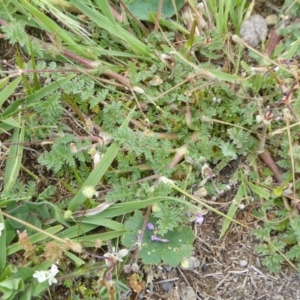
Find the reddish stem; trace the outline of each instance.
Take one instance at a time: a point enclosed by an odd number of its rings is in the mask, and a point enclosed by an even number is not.
[[[259,155],[261,160],[262,160],[273,173],[276,180],[278,184],[281,184],[282,182],[282,175],[279,169],[274,161],[271,156],[268,150],[264,150],[264,152]]]
[[[279,26],[275,27],[277,28],[274,28],[270,36],[268,44],[265,50],[265,54],[270,58],[273,53],[280,40],[283,37],[278,34],[279,28]]]

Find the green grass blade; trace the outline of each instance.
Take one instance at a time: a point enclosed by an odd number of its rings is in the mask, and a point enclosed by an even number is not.
[[[6,264],[7,249],[6,248],[6,229],[2,230],[0,238],[0,250],[1,248],[0,255],[0,272],[1,274],[4,269]],[[1,211],[0,212],[0,224],[5,224],[4,221]]]
[[[76,266],[80,266],[85,264],[85,261],[84,261],[77,256],[72,253],[68,251],[64,251],[64,254],[72,260],[76,265]]]
[[[57,237],[62,238],[70,238],[70,239],[83,235],[92,230],[99,226],[98,225],[88,224],[79,223],[75,225],[67,229],[66,229],[58,234],[57,233]]]
[[[88,186],[92,186],[95,187],[98,183],[109,167],[115,158],[118,153],[120,146],[118,142],[114,142],[108,149],[107,151],[96,168],[92,171],[82,187],[71,201],[68,209],[74,212],[86,199],[82,192],[84,188]],[[126,119],[121,126],[122,127],[123,127],[127,126],[133,113],[133,109],[129,114]]]
[[[287,59],[291,59],[296,55],[298,48],[299,50],[300,44],[300,36],[298,39],[291,44],[291,46],[285,55],[285,58]]]
[[[21,145],[14,145],[10,147],[10,153],[9,157],[6,162],[5,174],[4,177],[4,187],[3,191],[5,192],[9,192],[13,187],[19,174],[22,159],[23,155],[23,146]],[[25,128],[24,123],[21,128],[21,130],[18,128],[15,129],[12,140],[13,143],[20,143],[24,142],[24,136]]]
[[[219,238],[221,239],[224,235],[228,229],[232,221],[231,220],[233,219],[238,208],[238,203],[247,196],[245,184],[242,182],[236,194],[235,199],[235,203],[231,203],[230,207],[227,213],[227,216],[230,218],[225,218],[223,223]]]
[[[2,114],[3,119],[13,115],[19,112],[20,108],[19,107],[25,102],[28,104],[30,104],[41,99],[46,96],[52,93],[61,87],[70,80],[75,77],[75,75],[71,75],[64,78],[58,80],[46,86],[34,93],[27,97],[22,98],[16,101],[12,104],[6,108]]]
[[[125,230],[125,229],[124,225],[118,222],[108,219],[99,218],[98,216],[92,216],[90,217],[84,219],[86,220],[82,220],[82,223],[92,224],[94,225],[101,226],[117,231],[121,231]]]
[[[107,1],[108,0],[98,0],[94,1],[96,2],[98,6],[101,10],[104,16],[108,18],[111,23],[117,25],[117,24],[114,17],[112,13],[109,5]]]
[[[159,201],[168,200],[168,199],[160,197],[156,197],[154,198],[150,198],[150,199],[131,202],[125,203],[121,203],[115,204],[110,207],[104,211],[95,216],[95,217],[102,218],[111,218],[135,211],[153,204]],[[86,217],[82,219],[82,222],[84,222],[90,218]]]
[[[90,18],[96,24],[100,27],[108,31],[112,35],[117,37],[124,42],[130,46],[135,53],[143,55],[150,56],[147,46],[136,38],[131,34],[120,26],[115,24],[115,22],[111,22],[108,18],[103,15],[99,13],[94,9],[87,6],[81,2],[76,0],[71,0],[72,4]]]
[[[51,34],[55,34],[56,35],[67,45],[73,48],[76,52],[82,54],[80,55],[86,56],[91,58],[92,57],[88,55],[89,53],[81,49],[80,45],[77,45],[73,39],[71,34],[66,31],[60,26],[53,21],[52,19],[47,16],[41,11],[40,11],[31,5],[28,1],[24,0],[20,0],[19,4],[17,0],[15,4],[15,5],[21,8],[25,8],[38,20],[38,24],[39,24],[41,28],[45,30]]]
[[[39,233],[29,237],[29,241],[33,244],[44,240],[49,238],[49,236],[47,234]],[[22,250],[22,247],[18,242],[12,245],[7,248],[7,254],[10,255],[17,252],[18,251]],[[56,225],[58,226],[51,227],[45,230],[43,230],[47,233],[55,235],[63,229],[63,226],[61,225]]]
[[[219,239],[221,239],[224,235],[228,229],[232,221],[226,218],[223,223],[222,228],[221,230]],[[227,216],[233,219],[238,208],[238,206],[236,204],[232,203],[231,204],[227,212]]]
[[[9,118],[2,120],[1,118],[0,121],[3,122],[5,124],[9,125],[11,130],[12,127],[13,128],[17,127],[20,128],[21,126],[19,122],[14,119],[10,117]],[[0,127],[0,133],[1,131],[1,125]],[[9,130],[8,128],[7,130]]]
[[[78,242],[84,245],[84,247],[95,247],[96,242],[100,240],[103,241],[111,240],[117,238],[124,236],[122,235],[127,231],[123,230],[125,231],[113,231],[97,234],[86,236],[80,237],[78,240],[74,240],[74,242]]]
[[[256,194],[260,197],[264,198],[264,199],[268,200],[270,196],[270,192],[263,188],[257,185],[250,183],[252,182],[247,182],[247,184],[251,191]]]
[[[30,53],[31,61],[33,70],[34,70],[38,69],[36,67],[36,63],[34,55],[34,48],[33,50],[31,39],[29,39],[29,43]],[[35,71],[33,74],[34,84],[34,90],[40,90],[41,87],[39,81],[38,75]]]
[[[71,201],[69,207],[69,211],[70,209],[73,213],[86,199],[86,198],[82,192],[84,188],[84,187],[91,186],[95,187],[105,173],[115,158],[118,153],[119,149],[119,144],[118,142],[114,142],[109,148],[101,160],[98,166],[92,171],[82,187]]]
[[[211,70],[210,68],[209,72],[213,74],[216,78],[223,81],[232,82],[236,82],[241,79],[240,77],[232,74],[227,73],[217,70]]]
[[[0,108],[1,108],[3,104],[13,93],[17,87],[21,80],[21,77],[18,77],[7,86],[0,92]],[[3,82],[5,82],[4,80]]]
[[[0,80],[0,89],[4,88],[4,87],[10,79],[10,76],[6,77]]]
[[[20,128],[20,124],[16,125],[18,126],[13,126],[10,124],[6,124],[5,122],[7,119],[3,120],[0,120],[0,133],[4,133],[8,134],[8,131],[16,127]],[[1,123],[2,122],[4,123]]]
[[[22,73],[21,75],[24,89],[25,90],[27,95],[30,95],[32,92],[32,87],[30,85],[29,81],[27,77],[27,74]],[[17,65],[20,70],[23,70],[24,68],[23,58],[22,58],[19,50],[17,46],[16,53],[16,59]]]

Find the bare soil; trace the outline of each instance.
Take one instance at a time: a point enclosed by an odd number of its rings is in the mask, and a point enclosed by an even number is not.
[[[275,274],[268,272],[266,268],[261,265],[261,258],[255,252],[255,247],[258,241],[254,240],[253,236],[251,232],[253,228],[244,228],[233,224],[224,239],[219,240],[220,224],[221,219],[212,214],[207,216],[203,225],[195,228],[197,235],[195,243],[194,258],[198,261],[199,266],[191,270],[182,270],[178,268],[167,272],[164,268],[164,272],[153,271],[153,277],[156,277],[153,283],[153,293],[145,294],[143,299],[150,299],[157,300],[161,299],[178,300],[193,300],[191,299],[211,300],[215,299],[222,300],[293,300],[300,299],[299,280],[299,274],[293,269],[288,266],[283,266],[283,271],[279,274]],[[173,285],[170,291],[165,291],[166,288],[163,282],[171,282]],[[242,222],[247,218],[247,212],[239,215],[237,219]]]

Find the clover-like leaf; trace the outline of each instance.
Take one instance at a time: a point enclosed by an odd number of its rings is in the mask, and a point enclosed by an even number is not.
[[[193,248],[192,244],[195,238],[194,234],[189,226],[181,226],[161,237],[161,240],[156,236],[156,232],[147,228],[146,228],[141,245],[142,247],[139,256],[142,260],[144,264],[158,264],[162,261],[174,267],[180,264],[184,258],[190,258]],[[137,211],[134,216],[126,221],[125,226],[127,230],[122,243],[127,247],[131,247],[137,243],[139,234],[143,224],[144,219],[140,211]],[[155,226],[155,218],[150,217],[149,221]],[[156,238],[153,240],[153,235]]]
[[[135,0],[129,2],[128,7],[130,10],[138,19],[143,20],[148,20],[149,22],[149,14],[152,13],[156,13],[158,10],[159,4],[159,0]],[[176,1],[169,0],[165,0],[163,1],[162,10],[162,15],[165,17],[169,18],[176,14],[175,9],[178,11],[181,9],[184,4],[184,0],[174,0]],[[174,6],[175,3],[175,7]]]

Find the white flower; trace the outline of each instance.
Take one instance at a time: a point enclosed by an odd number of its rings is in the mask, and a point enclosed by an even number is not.
[[[259,115],[256,116],[256,121],[258,124],[262,122],[263,120],[263,116]]]
[[[241,202],[238,206],[242,211],[245,207],[246,206],[242,203]]]
[[[107,265],[109,265],[113,264],[117,261],[123,261],[122,258],[128,255],[129,251],[126,249],[121,249],[120,251],[116,252],[115,247],[113,247],[112,252],[113,253],[108,253],[104,254],[104,257],[108,259],[105,259]]]
[[[102,158],[101,154],[97,151],[94,155],[93,158],[94,168],[99,164]]]
[[[2,231],[5,229],[4,224],[5,223],[0,223],[0,237],[2,235]]]
[[[92,198],[96,193],[96,191],[94,187],[95,186],[84,186],[82,190],[83,195],[88,198]]]
[[[33,273],[33,278],[36,278],[40,283],[45,281],[48,280],[50,287],[52,284],[53,283],[57,283],[57,279],[55,277],[58,273],[59,272],[58,267],[54,264],[53,263],[50,270],[42,271],[35,271],[34,275]]]
[[[36,278],[40,283],[46,281],[47,279],[46,275],[46,271],[35,271],[34,275],[33,273],[33,278]]]
[[[133,86],[135,87],[132,87],[132,90],[137,93],[142,94],[144,94],[145,93],[143,89],[137,86]]]
[[[173,180],[166,178],[168,177],[162,176],[159,178],[159,182],[163,183],[170,186],[174,186],[175,184]]]

